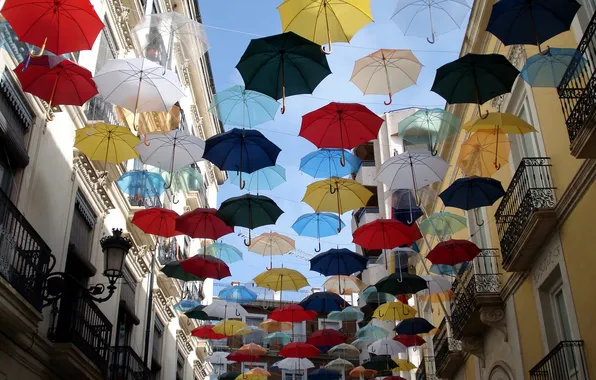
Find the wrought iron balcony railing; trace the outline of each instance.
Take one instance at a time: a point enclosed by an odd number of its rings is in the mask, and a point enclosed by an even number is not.
[[[504,267],[514,259],[516,245],[524,233],[529,221],[536,211],[547,210],[553,210],[556,204],[555,191],[550,173],[550,158],[542,157],[523,158],[519,165],[501,202],[495,214]]]
[[[424,356],[422,360],[419,365],[418,369],[416,373],[416,380],[438,380],[435,374],[435,356]]]
[[[51,259],[51,251],[48,246],[11,201],[7,195],[0,191],[0,275],[7,281],[37,310],[41,311],[43,302],[42,295],[45,278],[49,270]]]
[[[110,380],[151,380],[151,374],[148,368],[144,364],[142,360],[132,348],[128,346],[117,346],[110,349],[111,354],[110,371]]]
[[[584,341],[561,341],[549,354],[530,370],[530,380],[566,380],[570,379],[579,380],[588,380],[588,373],[587,364],[584,351]]]
[[[448,331],[446,318],[444,318],[440,324],[437,332],[433,338],[433,345],[435,353],[435,367],[437,372],[436,375],[441,378],[447,377],[447,378],[451,377],[453,373],[464,362],[461,360],[463,354],[462,350],[461,341],[455,339],[451,337]]]

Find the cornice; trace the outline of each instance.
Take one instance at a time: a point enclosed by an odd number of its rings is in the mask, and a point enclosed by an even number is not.
[[[176,333],[177,343],[179,349],[183,352],[185,356],[188,356],[193,349],[193,346],[189,337],[183,330],[179,329]]]
[[[108,210],[115,208],[108,195],[108,192],[105,185],[105,177],[103,178],[99,176],[87,157],[76,150],[73,160],[73,170],[72,177],[73,181],[77,174],[82,183],[87,186],[94,202],[101,207],[103,212],[108,212]]]
[[[157,306],[157,310],[161,311],[163,319],[169,322],[176,317],[175,313],[170,306],[167,299],[165,295],[161,289],[157,288],[158,289],[154,289],[153,295],[155,303]]]

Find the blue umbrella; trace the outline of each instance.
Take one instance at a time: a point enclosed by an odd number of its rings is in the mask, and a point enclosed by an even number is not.
[[[414,335],[427,333],[434,329],[435,327],[425,319],[418,317],[414,317],[401,321],[394,329],[397,334],[410,335]]]
[[[301,236],[316,237],[319,241],[319,245],[317,249],[314,249],[315,252],[320,252],[321,250],[320,238],[330,236],[337,235],[337,216],[330,213],[325,213],[318,212],[301,215],[291,227]],[[340,220],[340,230],[346,225]]]
[[[454,276],[465,271],[469,264],[469,262],[463,262],[454,266],[443,264],[432,264],[430,268],[429,267],[429,272],[434,273],[440,275],[445,275]]]
[[[424,214],[420,207],[417,206],[415,197],[411,189],[398,189],[392,193],[392,205],[393,218],[402,222],[410,226]]]
[[[491,178],[477,177],[465,177],[455,181],[439,195],[445,206],[458,208],[464,210],[470,210],[479,208],[492,205],[505,194],[502,184],[497,180]],[[480,222],[477,221],[482,219],[476,214],[477,224],[480,226],[484,224],[484,221]]]
[[[580,7],[579,3],[574,0],[500,0],[494,4],[486,30],[496,36],[505,46],[519,44],[537,45],[540,52],[540,44],[545,41],[557,35],[570,29],[571,23]]]
[[[138,199],[159,197],[164,193],[166,184],[161,175],[143,170],[137,170],[135,171],[130,171],[123,174],[117,181],[117,183],[123,193],[140,198]]]
[[[310,175],[315,178],[343,177],[353,173],[357,173],[362,163],[361,159],[350,153],[346,152],[342,149],[324,148],[310,153],[303,157],[302,158],[300,164],[300,170],[305,173]],[[342,166],[340,162],[342,155],[343,151],[346,162],[345,166]]]
[[[205,255],[210,255],[220,259],[225,262],[229,264],[242,260],[243,256],[242,252],[233,246],[225,243],[217,242],[203,248],[199,248],[198,254]]]
[[[176,310],[182,312],[186,312],[196,307],[201,305],[201,303],[194,300],[184,299],[174,305],[174,310]]]
[[[569,65],[573,61],[577,61],[580,69],[575,72],[579,73],[586,63],[579,51],[575,49],[565,48],[550,48],[546,55],[540,54],[536,54],[528,58],[524,66],[521,71],[521,76],[527,83],[533,87],[557,87],[564,75]]]
[[[219,292],[218,296],[222,299],[229,302],[244,303],[252,302],[257,299],[258,295],[244,286],[239,285],[237,286],[231,286],[224,289]]]
[[[251,173],[268,166],[274,166],[281,149],[269,140],[259,131],[233,128],[235,129],[210,137],[206,142],[203,158],[209,161],[220,169],[225,170],[236,171],[240,173],[240,188],[244,189],[246,183],[242,179],[242,172]]]
[[[329,292],[316,292],[307,297],[298,304],[306,310],[310,310],[315,311],[318,313],[329,313],[333,311],[340,311],[345,308],[350,306],[342,297],[335,293]]]
[[[274,332],[265,336],[262,340],[270,346],[275,345],[283,346],[291,342],[291,338],[288,334],[281,332]]]
[[[244,86],[237,85],[217,93],[213,97],[211,111],[216,113],[218,118],[225,124],[236,125],[246,127],[252,127],[274,119],[280,105],[275,99],[256,91],[246,90]]]
[[[356,321],[364,319],[364,313],[357,308],[350,306],[341,311],[334,311],[328,314],[327,319],[339,321]]]
[[[308,373],[308,380],[331,380],[338,379],[342,378],[342,374],[340,372],[332,370],[321,368]]]
[[[359,272],[367,268],[368,258],[345,248],[342,249],[331,249],[325,252],[321,253],[310,259],[310,270],[320,273],[326,276],[339,275],[350,275],[356,272]]]
[[[244,175],[244,179],[246,183],[246,188],[248,191],[271,190],[286,182],[286,170],[282,167],[278,165],[262,168],[250,174]],[[240,185],[241,178],[237,172],[230,172],[228,175],[231,184]]]

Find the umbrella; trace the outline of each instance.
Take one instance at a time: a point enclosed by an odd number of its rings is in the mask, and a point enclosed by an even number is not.
[[[422,334],[428,333],[436,327],[431,324],[424,318],[415,317],[401,321],[394,329],[397,334],[409,335],[413,335]]]
[[[368,352],[377,355],[381,355],[396,356],[407,351],[407,348],[401,343],[391,339],[385,338],[386,339],[381,339],[374,342],[368,347]]]
[[[210,239],[215,240],[227,234],[233,233],[233,227],[228,226],[226,223],[216,216],[217,210],[210,208],[197,208],[178,217],[176,221],[176,229],[186,235],[192,238]],[[204,250],[202,256],[206,256]]]
[[[350,371],[349,376],[354,377],[359,377],[361,378],[372,377],[377,374],[377,370],[367,369],[363,368],[365,367],[359,366],[354,368],[354,369]]]
[[[308,373],[308,380],[337,380],[342,378],[342,373],[339,372],[334,370],[324,368],[320,368]]]
[[[323,288],[331,292],[337,293],[341,295],[350,295],[361,291],[366,288],[366,284],[359,279],[358,277],[354,276],[343,276],[332,276],[327,279],[323,284]]]
[[[211,321],[218,320],[221,318],[209,316],[204,310],[206,306],[202,305],[198,305],[186,311],[184,314],[189,318],[200,320]]]
[[[444,264],[453,266],[460,263],[473,260],[481,251],[474,243],[467,240],[451,239],[438,244],[427,254],[426,258],[434,264]]]
[[[452,285],[450,281],[440,276],[432,275],[425,275],[421,277],[423,277],[427,282],[428,289],[422,290],[418,294],[422,299],[441,302],[450,299],[453,293],[451,290]]]
[[[354,366],[351,362],[341,358],[338,358],[331,361],[325,365],[325,368],[331,370],[340,372],[344,372],[350,370],[354,368]]]
[[[400,343],[406,347],[417,347],[426,344],[426,341],[421,337],[417,335],[409,335],[401,334],[394,336],[392,339]]]
[[[346,152],[342,149],[336,148],[323,148],[310,153],[301,158],[299,170],[315,178],[344,177],[353,173],[357,173],[362,163],[360,159],[351,153]],[[341,165],[342,154],[347,165]]]
[[[315,292],[307,297],[298,304],[306,310],[310,310],[315,311],[318,313],[329,313],[333,311],[339,311],[344,309],[349,306],[350,306],[342,297],[335,293],[329,292]]]
[[[252,375],[258,375],[265,378],[263,379],[266,380],[267,375],[268,376],[271,376],[271,373],[263,368],[255,367],[246,372],[245,371],[245,375],[251,376]],[[245,379],[244,376],[243,379]]]
[[[340,232],[342,227],[341,216],[344,212],[365,206],[369,200],[373,195],[373,193],[354,180],[332,177],[327,180],[318,181],[308,185],[302,201],[310,205],[316,211],[327,211],[337,213],[338,226],[338,232]]]
[[[237,332],[248,326],[244,322],[236,320],[224,320],[213,327],[213,332],[227,336],[232,336],[237,335]],[[252,353],[248,355],[259,355]],[[232,358],[228,360],[233,360]]]
[[[528,58],[521,71],[521,76],[531,87],[541,87],[556,88],[560,83],[569,66],[572,61],[576,62],[580,69],[577,73],[581,72],[587,63],[578,50],[570,48],[549,48],[548,52],[544,55],[539,53]]]
[[[318,248],[313,249],[316,253],[321,251],[320,238],[335,235],[337,235],[337,230],[335,226],[337,220],[336,216],[330,213],[325,213],[318,212],[301,215],[292,225],[292,229],[301,236],[317,237],[319,244]],[[345,227],[345,223],[341,222],[340,228]]]
[[[226,338],[226,335],[220,334],[217,333],[212,330],[214,326],[210,325],[204,325],[206,326],[201,326],[192,330],[191,333],[192,336],[197,337],[201,339],[210,339],[217,340]]]
[[[249,234],[248,241],[244,240],[245,246],[250,246],[251,242],[251,230],[258,227],[270,224],[275,224],[277,220],[283,212],[273,200],[265,196],[247,194],[242,196],[229,198],[220,205],[219,210],[216,215],[226,223],[231,226],[241,226],[249,229]]]
[[[283,346],[288,344],[291,342],[291,338],[288,334],[281,332],[273,332],[264,337],[264,342],[269,345],[272,346],[276,345],[279,346]]]
[[[162,208],[151,208],[149,209],[139,210],[134,213],[131,223],[135,225],[145,233],[168,238],[183,234],[176,230],[176,220],[179,216],[175,211]]]
[[[57,55],[83,50],[91,50],[98,35],[104,27],[103,23],[89,0],[66,0],[62,1],[48,0],[6,0],[0,12],[14,30],[20,41],[42,47],[39,53],[30,53],[32,57],[39,57],[46,49]]]
[[[253,343],[249,343],[242,346],[237,350],[240,352],[244,352],[249,354],[250,355],[256,355],[260,356],[268,354],[267,353],[267,349],[257,344]]]
[[[493,6],[489,21],[486,30],[496,36],[506,46],[516,44],[524,44],[537,45],[541,54],[548,54],[548,48],[545,53],[541,51],[541,43],[570,29],[573,20],[581,5],[574,0],[560,0],[556,1],[542,0],[527,1],[523,0],[506,0]]]
[[[210,256],[202,256],[197,255],[181,261],[180,264],[183,270],[196,276],[204,278],[221,279],[232,275],[231,274],[228,265],[220,259]]]
[[[331,73],[326,57],[321,51],[320,46],[292,32],[287,32],[282,34],[251,40],[247,48],[236,67],[240,73],[248,90],[253,90],[264,94],[276,99],[282,99],[281,113],[285,113],[285,97],[300,94],[311,94],[319,83]]]
[[[313,345],[307,343],[299,342],[294,342],[286,345],[279,351],[279,355],[283,357],[301,358],[305,358],[314,357],[320,354],[322,352]]]
[[[416,197],[411,189],[398,189],[393,191],[389,191],[392,198],[392,218],[398,220],[405,224],[410,225],[414,224],[416,220],[420,218],[424,213],[416,203]]]
[[[292,371],[297,371],[309,369],[314,367],[314,365],[309,359],[305,358],[286,358],[276,363],[278,368],[287,370]]]
[[[398,371],[410,371],[417,368],[416,367],[413,363],[412,363],[406,359],[393,358],[395,359],[392,359],[396,362]],[[395,379],[389,379],[392,380],[397,380]]]
[[[340,321],[358,321],[364,319],[364,313],[359,310],[359,309],[355,307],[349,306],[340,311],[333,311],[327,315],[327,319],[331,320]]]
[[[183,312],[183,313],[192,309],[197,306],[202,305],[198,301],[190,299],[182,299],[182,300],[175,304],[173,308],[177,311]]]
[[[165,264],[165,266],[161,270],[162,274],[163,273],[168,277],[177,279],[183,281],[203,281],[206,279],[190,273],[185,272],[181,266],[179,261],[176,260]]]
[[[500,198],[506,194],[500,181],[491,178],[475,177],[460,178],[455,181],[439,195],[445,206],[458,208],[466,211],[492,205]],[[477,220],[480,219],[477,214]]]
[[[389,101],[383,103],[389,106],[392,102],[392,95],[406,88],[415,84],[421,71],[422,65],[411,50],[379,49],[373,53],[357,60],[354,65],[354,67],[350,81],[356,85],[361,90],[363,94],[389,94]]]
[[[242,172],[251,173],[269,166],[274,166],[281,149],[269,140],[260,132],[256,130],[248,130],[235,128],[233,129],[211,137],[207,139],[203,158],[209,161],[222,170],[237,171],[239,174],[240,189],[244,189],[246,183],[242,179]]]
[[[465,18],[470,8],[468,4],[465,0],[450,0],[442,1],[426,0],[422,1],[418,0],[399,0],[396,8],[392,16],[393,21],[395,22],[405,35],[409,35],[426,37],[429,43],[434,44],[436,40],[436,36],[441,35],[456,29],[459,29]]]
[[[346,343],[347,339],[346,335],[337,330],[324,328],[316,331],[309,337],[306,342],[320,348],[329,348],[337,345],[342,343]]]
[[[386,355],[378,355],[380,356],[375,356],[361,365],[366,369],[371,369],[379,371],[392,371],[398,367],[397,363],[390,356]]]
[[[239,363],[248,362],[253,362],[261,360],[260,356],[256,355],[252,355],[245,352],[239,351],[234,351],[228,355],[228,360],[231,361]]]
[[[354,231],[353,236],[353,243],[370,250],[377,249],[392,249],[404,245],[408,246],[422,237],[416,225],[409,226],[399,221],[392,219],[377,219],[374,221],[363,225]],[[387,260],[384,261],[387,265]]]
[[[417,252],[412,249],[408,247],[400,247],[395,249],[392,251],[387,251],[382,253],[377,259],[376,264],[382,264],[386,261],[386,257],[393,258],[395,262],[395,267],[401,269],[407,268],[409,264],[409,260],[418,256]]]
[[[167,183],[172,183],[172,193],[174,193],[171,203],[178,204],[179,202],[176,198],[175,193],[180,192],[184,193],[191,192],[202,192],[204,189],[204,179],[197,167],[185,167],[175,171],[173,174],[163,171],[158,168],[156,168]],[[173,175],[173,180],[169,177]]]
[[[434,273],[443,276],[447,275],[451,276],[455,276],[460,273],[464,272],[468,265],[468,262],[463,262],[454,266],[442,264],[432,264],[429,270],[430,273]]]
[[[284,322],[279,322],[275,320],[271,319],[266,319],[266,320],[262,322],[259,324],[259,328],[268,333],[278,332],[291,330],[293,326],[292,323]]]
[[[39,57],[31,58],[31,63],[29,68],[25,71],[25,61],[19,64],[14,71],[20,82],[23,90],[36,96],[48,103],[48,108],[51,109],[53,104],[58,105],[72,105],[81,106],[98,93],[90,71],[69,60],[60,57],[44,55]],[[47,114],[48,120],[53,120],[53,114]]]
[[[135,171],[129,171],[124,173],[116,182],[118,186],[122,191],[124,193],[133,196],[135,196],[140,199],[147,198],[156,198],[165,192],[165,188],[166,184],[162,177],[159,174],[150,172],[143,170],[137,170]]]
[[[442,141],[459,133],[461,120],[460,118],[443,109],[436,108],[434,109],[421,109],[398,123],[398,135],[408,142],[415,145],[429,145],[433,154],[437,155],[437,144]]]
[[[310,259],[310,270],[327,276],[336,275],[350,275],[354,273],[363,271],[366,268],[368,261],[367,257],[344,248],[345,249],[331,249],[325,252],[321,253]]]
[[[378,292],[388,293],[393,295],[410,294],[416,293],[421,290],[428,288],[426,281],[419,276],[412,274],[399,272],[401,273],[394,273],[381,279],[374,285]]]
[[[299,272],[295,270],[286,268],[272,268],[260,274],[253,279],[257,286],[260,286],[280,293],[280,305],[281,303],[283,290],[299,290],[299,289],[309,285],[307,279]],[[270,315],[271,320],[276,318],[274,318]],[[284,321],[282,320],[276,319],[279,321]]]
[[[267,377],[264,376],[259,374],[250,374],[247,372],[245,372],[237,377],[235,380],[267,380]]]
[[[99,122],[85,127],[76,131],[75,142],[74,146],[91,160],[99,160],[104,161],[104,168],[106,163],[119,164],[130,159],[136,158],[139,156],[137,152],[134,148],[141,141],[128,128]]]
[[[250,128],[274,119],[280,105],[275,99],[256,91],[246,90],[243,86],[237,85],[223,91],[217,92],[213,97],[211,111],[217,114],[218,119],[227,125],[236,125]]]
[[[242,375],[242,373],[233,371],[228,371],[230,372],[226,372],[218,377],[218,380],[235,380],[237,377]]]
[[[245,187],[248,191],[256,191],[257,193],[261,190],[271,190],[286,182],[286,170],[282,167],[278,165],[262,168],[252,173],[243,175]],[[241,184],[241,175],[235,171],[229,171],[228,175],[230,183],[240,186]]]
[[[247,312],[241,305],[237,303],[233,303],[221,300],[213,300],[213,302],[205,307],[203,311],[210,316],[220,318],[218,319],[237,318],[241,318],[246,316]]]
[[[273,232],[269,233],[264,233],[254,238],[248,248],[249,251],[264,256],[270,256],[270,265],[269,269],[273,268],[272,261],[272,255],[282,255],[290,252],[295,249],[295,241],[289,237]]]
[[[207,356],[203,359],[207,362],[215,364],[228,364],[228,362],[227,357],[230,353],[218,351],[220,352],[214,352],[210,355]]]
[[[342,343],[340,344],[335,346],[328,351],[328,354],[333,356],[342,357],[358,357],[360,354],[360,350],[352,345],[346,343]]]
[[[258,295],[246,287],[239,285],[234,285],[236,286],[231,286],[224,289],[219,292],[218,297],[223,300],[230,302],[243,303],[253,302],[257,299]]]
[[[436,236],[443,236],[452,235],[466,228],[467,226],[467,218],[448,212],[442,212],[440,213],[436,213],[431,215],[419,224],[420,231],[423,233]]]
[[[410,306],[404,303],[397,301],[393,302],[389,302],[381,305],[375,310],[373,314],[373,318],[376,318],[382,321],[395,321],[402,320],[414,317],[416,314],[416,310]]]
[[[511,142],[505,134],[487,130],[480,130],[472,134],[461,144],[457,164],[467,176],[475,176],[490,177],[500,168],[502,163],[508,163]],[[496,113],[490,113],[487,119],[493,115]]]
[[[229,264],[239,261],[241,261],[243,257],[242,252],[233,246],[228,244],[219,242],[216,242],[208,246],[200,248],[197,255],[210,255],[218,258]]]
[[[281,322],[289,322],[294,323],[301,322],[314,319],[317,317],[317,312],[309,310],[305,310],[302,306],[295,304],[289,304],[275,309],[269,314],[269,318],[276,321]]]
[[[359,145],[367,142],[371,140],[377,139],[380,128],[384,120],[363,105],[355,103],[344,103],[332,102],[327,105],[302,116],[302,122],[299,135],[310,141],[319,148],[341,148],[340,166],[346,166],[345,149],[351,149]]]
[[[382,304],[388,302],[392,302],[396,300],[394,296],[388,293],[378,291],[375,286],[369,286],[360,293],[358,299],[359,306],[363,306],[368,303],[373,304]]]
[[[376,338],[362,337],[364,338],[359,338],[353,341],[351,344],[360,350],[366,352],[367,348],[375,339]],[[386,330],[385,330],[388,336],[389,332]],[[382,338],[386,336],[384,336],[379,338],[378,339]]]
[[[464,56],[437,69],[436,76],[431,90],[440,95],[450,104],[463,103],[473,103],[477,104],[479,115],[484,118],[488,117],[488,112],[482,116],[480,105],[497,96],[510,92],[514,82],[520,72],[501,54],[477,54],[469,53]]]

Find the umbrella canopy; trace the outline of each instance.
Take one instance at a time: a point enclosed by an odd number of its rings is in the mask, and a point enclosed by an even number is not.
[[[243,257],[242,252],[233,246],[228,244],[219,242],[216,242],[208,246],[200,248],[197,255],[210,255],[216,257],[229,264],[239,261],[241,261]]]
[[[423,334],[428,333],[436,327],[431,324],[424,318],[415,317],[413,318],[407,319],[400,322],[394,329],[397,334],[408,335],[412,335]]]
[[[203,176],[197,168],[193,167],[185,167],[175,171],[173,174],[173,181],[170,177],[172,174],[165,171],[161,171],[161,175],[167,183],[172,183],[172,188],[173,192],[199,192],[203,190],[204,186],[204,180]],[[174,204],[179,202],[173,201]]]
[[[202,256],[197,255],[181,261],[180,264],[183,270],[196,276],[204,278],[220,279],[231,276],[230,270],[227,264],[218,258],[211,256]]]
[[[323,288],[331,292],[337,293],[341,295],[350,295],[356,293],[358,293],[366,288],[366,284],[359,279],[358,277],[354,276],[341,276],[332,276],[327,279],[323,284]]]
[[[358,357],[360,354],[360,350],[352,345],[350,344],[345,343],[341,343],[341,344],[335,346],[328,351],[328,354],[334,356],[345,358],[346,357]]]
[[[443,302],[452,299],[453,295],[453,291],[451,289],[452,285],[450,281],[440,276],[432,275],[421,276],[427,281],[428,288],[419,292],[418,295],[422,300],[434,302]]]
[[[544,55],[539,53],[528,58],[521,71],[521,76],[531,87],[546,87],[553,88],[559,85],[568,67],[572,61],[578,62],[577,65],[581,68],[586,66],[586,61],[578,50],[570,48],[549,48],[548,53]]]
[[[335,293],[329,292],[315,292],[307,297],[298,304],[306,310],[310,310],[315,311],[318,313],[329,313],[333,311],[339,311],[344,309],[349,306],[350,306],[342,297]]]
[[[387,293],[378,291],[375,286],[369,286],[360,293],[358,298],[359,306],[363,306],[368,303],[373,304],[383,304],[383,303],[395,301],[397,299],[391,294]]]
[[[171,172],[178,170],[197,162],[202,161],[202,157],[205,150],[205,142],[199,138],[188,134],[180,130],[176,129],[165,134],[154,134],[146,135],[146,141],[137,145],[135,148],[138,152],[143,163]],[[173,178],[171,176],[168,188],[172,185]]]
[[[266,320],[262,322],[259,324],[259,328],[264,331],[269,333],[285,331],[291,330],[293,326],[292,323],[286,322],[281,322],[271,319],[266,319]]]
[[[318,369],[313,371],[309,373],[308,374],[308,380],[334,380],[341,379],[342,377],[342,373],[338,372],[338,371],[325,368],[320,368]]]
[[[226,335],[220,334],[217,333],[212,330],[214,326],[210,325],[204,325],[206,326],[201,326],[192,330],[191,333],[192,336],[197,337],[203,339],[210,339],[217,340],[226,338]]]
[[[319,247],[314,249],[315,252],[321,252],[320,238],[330,236],[337,235],[337,227],[336,229],[337,218],[334,214],[328,213],[316,212],[314,213],[304,214],[297,219],[292,226],[292,229],[301,236],[316,237],[319,243]],[[341,228],[345,227],[345,223],[341,222],[340,227]]]
[[[253,375],[256,375],[264,377],[264,380],[266,380],[266,377],[271,376],[271,373],[268,371],[262,368],[256,367],[253,368],[248,371],[244,373],[249,376]],[[245,380],[246,380],[244,377],[242,378]]]
[[[272,255],[282,255],[291,252],[295,249],[295,241],[287,236],[274,232],[264,233],[254,238],[248,248],[249,251],[264,256],[270,256],[270,267],[267,269],[272,269]]]
[[[241,175],[244,179],[245,187],[246,190],[259,192],[259,190],[271,190],[286,182],[286,170],[282,167],[278,165],[261,168],[253,173]],[[231,171],[228,174],[230,183],[240,186],[241,181],[239,172]]]
[[[414,317],[417,313],[415,309],[408,305],[398,301],[393,302],[389,302],[379,306],[373,313],[373,317],[383,321],[395,321],[402,320]]]
[[[141,141],[128,128],[99,122],[85,127],[76,131],[75,142],[74,146],[91,160],[98,160],[106,163],[119,164],[130,159],[137,158],[139,155],[134,148]]]
[[[428,287],[425,280],[419,276],[407,273],[394,273],[381,279],[373,286],[380,292],[388,293],[393,295],[410,294],[416,293],[421,290],[425,289]]]
[[[417,368],[416,367],[413,363],[412,363],[406,359],[393,358],[395,359],[392,359],[396,362],[397,366],[397,370],[402,371],[410,371]]]
[[[342,343],[346,343],[347,339],[346,335],[337,330],[331,329],[321,329],[316,331],[308,338],[306,342],[320,348],[330,348],[337,345]]]
[[[466,177],[460,178],[455,181],[439,195],[445,206],[458,208],[464,210],[469,210],[492,205],[500,198],[506,194],[500,181],[491,178],[473,177]]]
[[[200,302],[190,299],[182,299],[174,305],[173,309],[177,311],[184,312],[183,313],[192,309],[200,305]]]
[[[300,358],[305,358],[314,357],[320,354],[321,352],[318,348],[310,344],[301,342],[293,342],[295,343],[290,343],[285,346],[279,351],[279,355],[283,357]]]
[[[389,106],[392,102],[392,95],[406,88],[415,84],[421,71],[422,65],[411,50],[380,49],[375,52],[360,59],[355,62],[354,67],[350,81],[356,85],[361,90],[363,94],[389,94],[389,101],[383,103]]]
[[[464,273],[462,272],[466,270],[469,264],[467,261],[460,264],[457,264],[454,266],[442,264],[432,264],[429,270],[430,273],[434,273],[438,275],[445,276],[455,276],[460,273]]]
[[[237,335],[238,331],[248,326],[244,322],[236,320],[224,320],[213,327],[213,332],[227,336],[232,336]],[[250,353],[250,355],[259,355],[254,353]],[[233,360],[232,358],[228,360]]]
[[[186,311],[184,314],[189,318],[208,321],[218,320],[221,318],[209,316],[203,309],[207,306],[202,305],[198,305]]]
[[[293,371],[297,371],[309,369],[314,367],[314,365],[309,359],[305,358],[286,358],[276,363],[278,368]]]
[[[213,302],[205,307],[203,311],[210,316],[215,317],[222,319],[233,318],[241,318],[247,315],[247,311],[238,303],[233,303],[221,300],[213,300]]]
[[[377,374],[377,370],[367,369],[361,366],[359,366],[354,368],[354,369],[350,371],[349,376],[354,377],[362,377],[360,378],[372,377]]]
[[[216,364],[228,364],[227,355],[228,357],[229,353],[220,351],[218,352],[213,352],[213,354],[209,355],[204,358],[205,361],[208,362]]]
[[[161,270],[167,277],[174,278],[183,281],[204,281],[205,278],[200,277],[190,273],[184,271],[179,261],[175,260],[166,264]]]
[[[410,245],[422,237],[418,228],[416,225],[409,226],[394,219],[376,219],[375,221],[361,225],[353,234],[353,242],[358,245],[367,249],[392,249],[401,246]]]
[[[242,346],[238,349],[239,352],[243,352],[247,353],[251,355],[256,355],[260,356],[268,354],[267,353],[267,349],[257,344],[253,343],[249,343]]]
[[[416,145],[428,145],[433,153],[436,152],[436,145],[440,142],[459,133],[461,120],[460,118],[443,109],[436,108],[434,109],[423,109],[416,112],[398,123],[398,134],[406,141]]]
[[[444,264],[453,266],[460,263],[473,260],[481,251],[474,243],[467,240],[455,239],[451,239],[437,244],[425,257],[434,264]]]
[[[448,212],[442,212],[433,214],[419,224],[420,231],[426,234],[437,236],[443,236],[452,235],[466,228],[467,226],[467,218]]]
[[[392,339],[400,343],[406,347],[417,347],[426,344],[426,341],[421,337],[417,335],[411,335],[399,334],[395,336]]]
[[[311,94],[319,83],[331,73],[325,54],[321,52],[320,46],[292,32],[287,32],[282,34],[251,40],[247,48],[236,67],[240,73],[248,90],[253,90],[264,94],[276,99],[282,99],[281,113],[285,113],[285,97],[300,94]]]
[[[274,291],[293,290],[298,290],[309,285],[307,279],[299,272],[295,270],[287,268],[273,268],[260,274],[253,279],[257,286],[260,286]],[[277,319],[275,320],[282,321]]]
[[[392,198],[392,218],[398,220],[404,224],[411,225],[425,213],[417,205],[415,195],[411,189],[398,189],[393,191],[390,190],[389,193]]]
[[[309,310],[305,310],[303,307],[296,304],[290,304],[275,309],[269,314],[269,318],[276,321],[281,322],[288,322],[295,323],[313,319],[317,317],[317,312]]]
[[[161,196],[165,191],[166,184],[162,177],[159,174],[150,172],[143,170],[138,170],[136,171],[129,171],[124,173],[116,182],[118,186],[122,191],[124,193],[129,195],[138,197],[139,199],[148,198],[155,198]]]
[[[136,211],[131,222],[145,233],[168,238],[182,234],[182,233],[176,230],[176,220],[179,216],[175,211],[163,208],[153,208]]]
[[[235,380],[237,377],[242,375],[242,373],[233,371],[228,371],[218,377],[218,380]]]
[[[348,275],[365,270],[368,262],[367,257],[344,248],[345,249],[331,249],[317,255],[310,260],[310,270],[320,273],[326,276],[337,275]]]
[[[342,373],[346,371],[350,370],[354,368],[354,366],[351,362],[341,358],[338,358],[331,361],[325,365],[325,368],[330,370],[337,371]]]
[[[228,355],[228,360],[231,361],[239,363],[248,362],[253,362],[261,360],[260,356],[248,354],[247,352],[238,351],[234,351]]]
[[[351,306],[339,311],[334,311],[328,314],[327,319],[339,321],[358,321],[364,319],[364,313],[357,308]]]
[[[195,210],[185,213],[176,220],[176,229],[184,234],[189,236],[192,238],[199,238],[215,240],[223,236],[233,232],[233,227],[228,226],[227,224],[216,216],[218,210],[210,208],[197,208]]]
[[[508,162],[510,150],[511,142],[505,133],[499,133],[493,130],[480,130],[472,134],[461,144],[459,155],[457,163],[464,173],[469,176],[474,176],[489,177],[499,170],[502,164]],[[496,113],[490,113],[487,119],[489,119]]]
[[[212,105],[210,109],[226,125],[234,125],[251,128],[263,123],[273,120],[280,105],[275,99],[256,91],[246,90],[243,86],[237,85],[216,93],[213,97]]]
[[[357,173],[362,163],[360,159],[351,153],[346,152],[342,149],[336,148],[323,148],[310,153],[301,158],[299,170],[315,178],[344,177],[353,173]],[[345,165],[341,166],[342,153],[345,160]]]
[[[362,366],[366,369],[371,369],[379,371],[391,371],[397,368],[398,365],[390,356],[386,355],[373,356],[370,360],[363,363]]]
[[[291,338],[288,334],[281,332],[273,332],[264,337],[264,342],[269,345],[272,346],[276,345],[277,346],[284,346],[290,343],[291,342]]]
[[[236,286],[231,286],[224,289],[219,292],[218,297],[223,300],[230,302],[243,303],[253,302],[258,298],[257,294],[252,291],[244,286],[238,285]]]
[[[381,339],[374,342],[368,347],[368,352],[377,355],[381,355],[396,356],[399,354],[404,353],[408,350],[404,345],[396,341],[391,339],[385,338],[386,339]]]
[[[356,334],[357,338],[362,339],[369,340],[373,340],[383,339],[389,336],[389,331],[377,326],[372,325],[368,325],[358,330]]]

